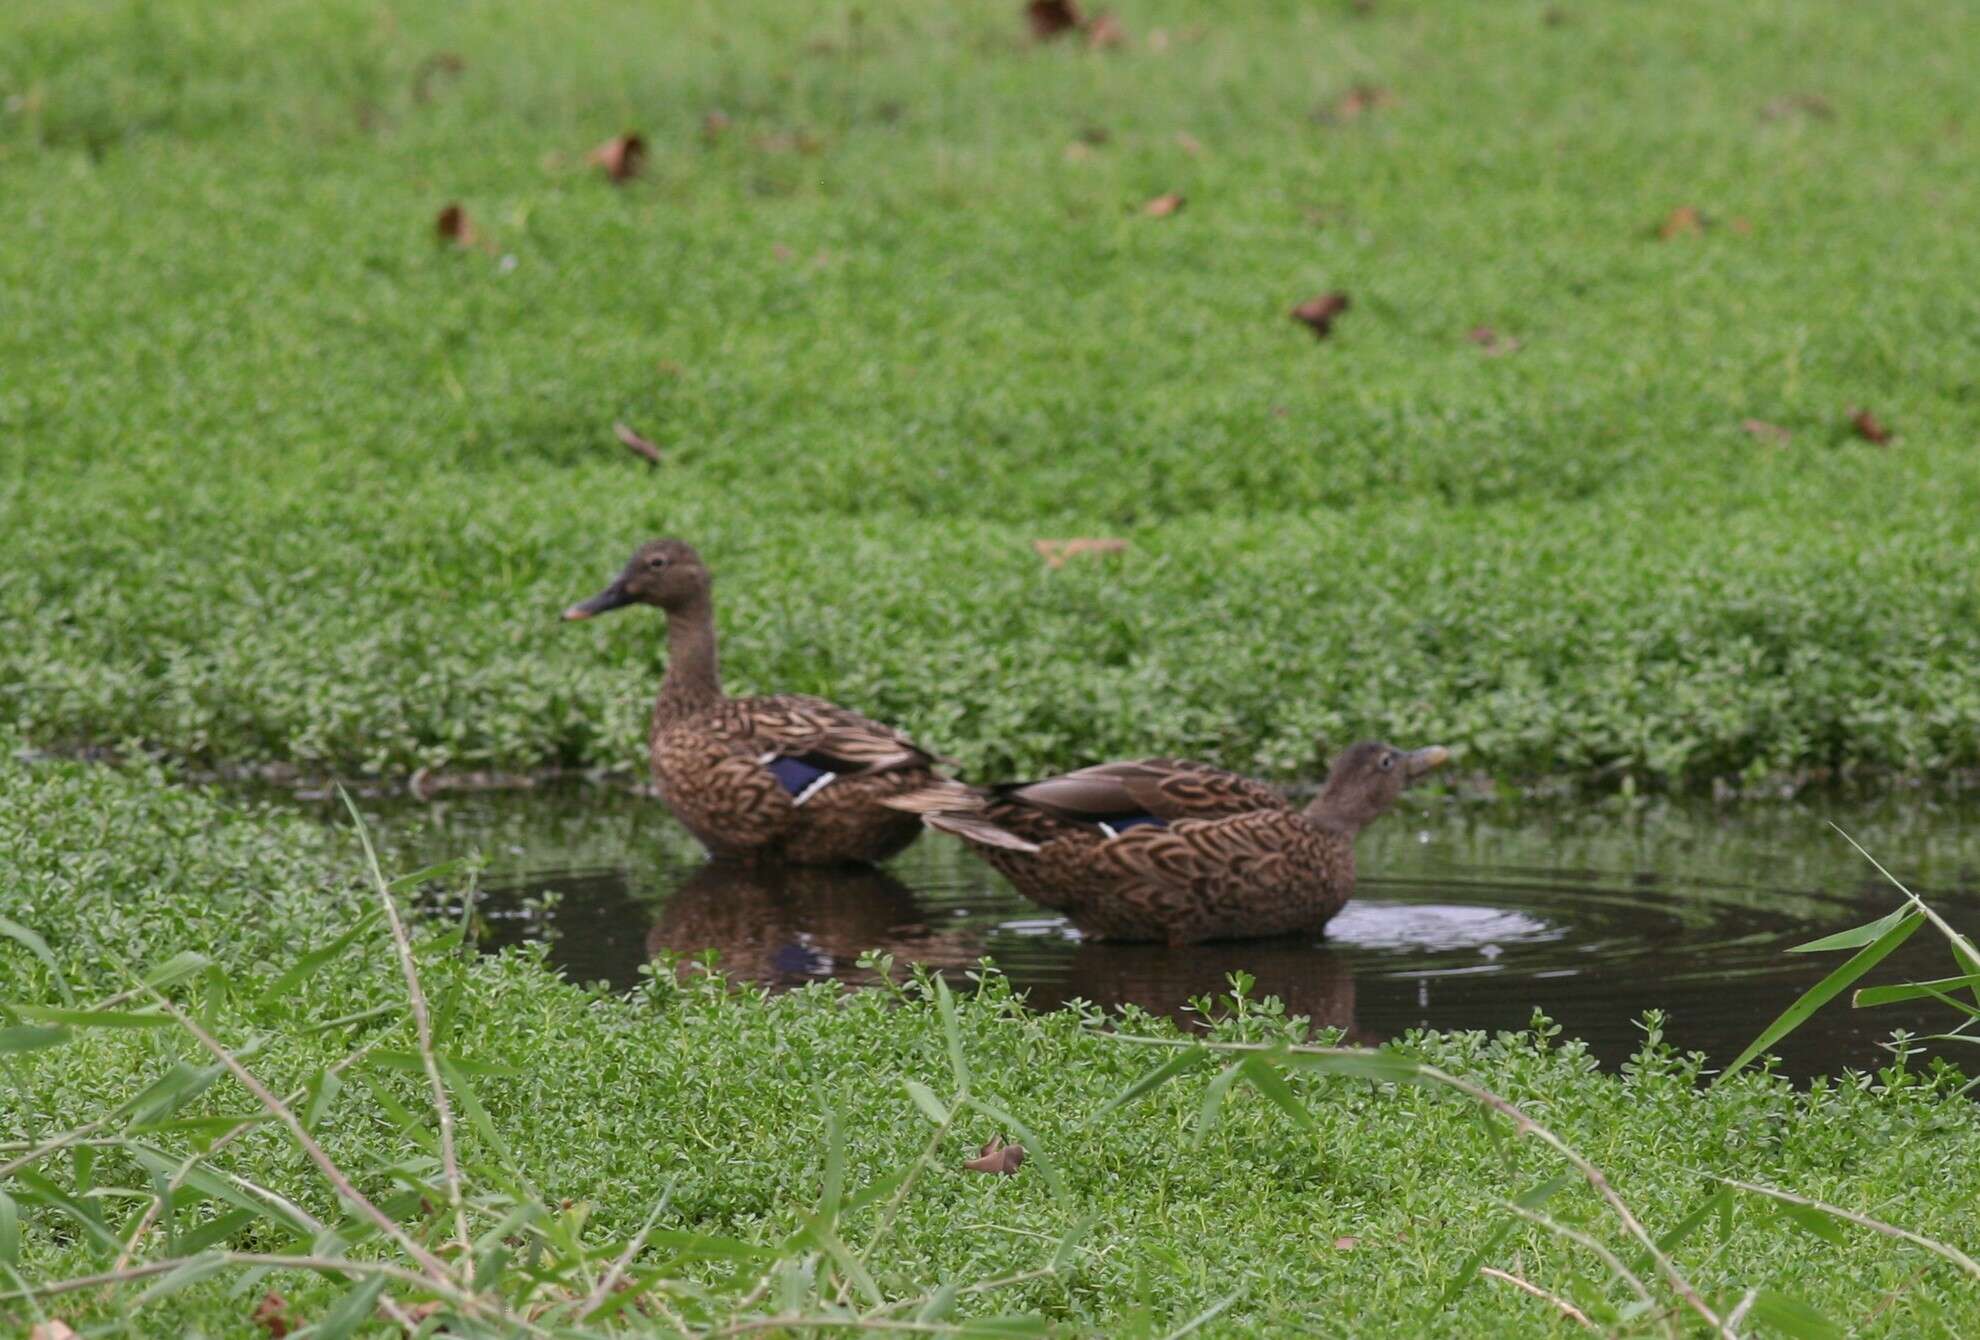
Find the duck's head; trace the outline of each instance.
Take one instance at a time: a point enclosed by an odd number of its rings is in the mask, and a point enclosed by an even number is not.
[[[582,620],[636,603],[651,604],[669,612],[680,611],[707,599],[712,578],[696,551],[682,540],[665,538],[650,541],[638,547],[621,573],[597,595],[568,607],[562,614],[564,620]]]
[[[1355,743],[1335,760],[1323,789],[1310,808],[1314,814],[1355,832],[1390,809],[1407,786],[1450,760],[1450,750],[1440,745],[1405,751],[1377,740]]]

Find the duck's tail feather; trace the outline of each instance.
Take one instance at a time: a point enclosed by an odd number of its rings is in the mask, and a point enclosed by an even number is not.
[[[977,815],[949,812],[924,813],[923,823],[930,828],[949,833],[972,843],[1024,853],[1035,853],[1040,850],[1039,846]]]
[[[984,793],[961,782],[943,780],[926,787],[881,799],[879,804],[904,812],[925,815],[945,813],[978,813],[986,807],[987,799]]]

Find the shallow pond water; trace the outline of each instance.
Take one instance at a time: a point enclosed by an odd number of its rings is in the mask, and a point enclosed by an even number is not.
[[[836,976],[857,982],[862,951],[881,948],[900,961],[962,969],[988,955],[1041,1008],[1075,998],[1185,1015],[1192,997],[1224,993],[1240,969],[1296,1011],[1372,1044],[1419,1025],[1451,1030],[1520,1028],[1540,1008],[1609,1066],[1625,1060],[1639,1044],[1644,1010],[1665,1010],[1669,1039],[1724,1064],[1840,956],[1785,954],[1788,947],[1889,911],[1900,897],[1829,824],[1834,819],[1968,934],[1980,931],[1980,797],[1832,799],[1728,807],[1666,803],[1513,810],[1432,800],[1386,818],[1360,839],[1361,887],[1322,937],[1180,948],[1085,942],[1057,916],[1025,901],[952,842],[932,834],[883,871],[757,871],[709,863],[655,802],[622,790],[579,787],[446,797],[426,805],[384,798],[359,802],[404,864],[482,853],[481,941],[488,948],[545,938],[551,961],[574,979],[630,987],[654,952],[717,953],[726,972],[778,986]],[[1839,999],[1779,1047],[1787,1071],[1800,1075],[1881,1065],[1892,1028],[1937,1033],[1955,1021],[1935,1002],[1857,1011]],[[1946,976],[1956,971],[1941,940],[1927,927],[1872,975],[1877,982]],[[1973,1071],[1975,1048],[1953,1046],[1951,1057]]]

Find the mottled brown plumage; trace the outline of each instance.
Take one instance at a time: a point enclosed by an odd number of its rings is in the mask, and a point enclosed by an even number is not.
[[[1116,939],[1165,940],[1172,944],[1317,931],[1345,904],[1356,882],[1353,843],[1358,831],[1390,807],[1410,781],[1446,761],[1449,752],[1436,747],[1409,752],[1370,741],[1353,746],[1336,762],[1319,797],[1300,810],[1270,787],[1206,765],[1168,759],[1106,764],[1035,782],[980,790],[949,782],[887,803],[923,813],[929,825],[959,836],[1027,896],[1066,914],[1087,934]]]
[[[657,788],[674,815],[715,855],[743,859],[774,859],[825,865],[885,860],[911,844],[921,828],[916,818],[880,802],[939,783],[935,758],[899,732],[814,696],[794,695],[736,698],[725,697],[720,684],[710,575],[692,546],[664,538],[641,545],[620,575],[598,595],[565,610],[564,619],[581,619],[638,602],[657,606],[668,615],[668,662],[649,731],[650,764]]]

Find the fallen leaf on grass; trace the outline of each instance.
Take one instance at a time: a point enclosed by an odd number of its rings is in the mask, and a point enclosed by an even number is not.
[[[1149,217],[1159,218],[1168,217],[1181,211],[1186,203],[1184,195],[1172,192],[1160,195],[1149,200],[1142,207],[1142,213]]]
[[[1791,440],[1792,434],[1788,429],[1772,423],[1754,418],[1746,418],[1741,421],[1741,428],[1747,433],[1757,439],[1778,447],[1785,447]]]
[[[809,131],[801,130],[761,135],[754,139],[753,144],[758,150],[768,153],[794,153],[805,156],[812,156],[822,152],[824,141]]]
[[[1120,20],[1110,12],[1097,15],[1084,26],[1089,46],[1096,49],[1110,49],[1125,46],[1128,40],[1127,30]]]
[[[628,180],[638,173],[647,152],[644,138],[636,132],[627,132],[602,143],[587,153],[586,161],[601,168],[611,181],[618,183]]]
[[[1360,1238],[1353,1236],[1344,1235],[1337,1237],[1333,1240],[1333,1247],[1339,1251],[1352,1251],[1360,1244]]]
[[[1520,349],[1520,341],[1513,337],[1502,335],[1490,326],[1481,325],[1468,330],[1466,337],[1469,341],[1480,347],[1485,356],[1498,357],[1510,354]]]
[[[1351,302],[1347,294],[1339,291],[1332,291],[1312,298],[1295,307],[1290,314],[1292,318],[1308,326],[1317,338],[1325,338],[1330,334],[1333,323],[1340,315],[1349,309]]]
[[[1817,120],[1831,120],[1835,116],[1833,105],[1824,97],[1818,94],[1803,92],[1779,96],[1770,100],[1762,107],[1760,115],[1763,120],[1776,121],[1795,115],[1804,115]]]
[[[78,1333],[61,1320],[50,1320],[35,1324],[28,1332],[28,1340],[78,1340]]]
[[[1083,555],[1121,553],[1129,547],[1127,541],[1115,538],[1074,538],[1070,539],[1037,539],[1032,542],[1032,547],[1045,561],[1050,569],[1059,569],[1070,558]]]
[[[437,83],[459,77],[466,69],[464,58],[455,53],[442,51],[428,56],[416,67],[411,83],[413,101],[424,104],[431,101]]]
[[[271,1291],[264,1295],[251,1314],[251,1320],[263,1329],[274,1340],[284,1340],[296,1326],[295,1319],[285,1298],[277,1292]]]
[[[1005,1144],[1001,1136],[994,1137],[982,1147],[978,1158],[964,1162],[963,1167],[967,1170],[982,1173],[1008,1175],[1014,1175],[1025,1159],[1025,1152],[1022,1146],[1017,1144]]]
[[[727,114],[719,110],[711,110],[704,115],[701,124],[701,132],[704,140],[712,143],[720,138],[728,129],[731,123]]]
[[[1894,436],[1891,430],[1874,416],[1868,409],[1852,408],[1850,412],[1850,423],[1856,435],[1876,445],[1887,445]]]
[[[662,463],[662,453],[658,446],[640,435],[627,425],[621,422],[614,422],[613,431],[618,440],[633,453],[656,465]]]
[[[1192,135],[1185,131],[1178,131],[1175,136],[1175,142],[1178,148],[1192,157],[1199,156],[1203,153],[1203,145]]]
[[[1365,84],[1355,84],[1333,104],[1330,119],[1342,122],[1352,122],[1373,111],[1397,105],[1398,99],[1390,90],[1380,86]]]
[[[462,247],[471,247],[476,244],[478,235],[474,223],[463,207],[457,202],[449,202],[438,214],[436,220],[436,233],[440,240]]]
[[[1696,236],[1703,233],[1707,220],[1695,206],[1681,205],[1672,209],[1657,229],[1657,235],[1662,240],[1668,241],[1683,236]]]
[[[1038,41],[1052,40],[1082,25],[1077,6],[1070,0],[1030,0],[1025,9],[1026,20],[1033,38]]]

